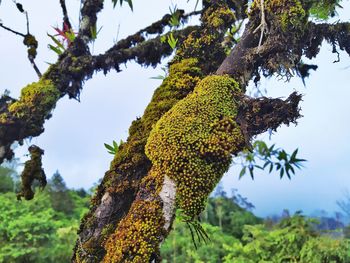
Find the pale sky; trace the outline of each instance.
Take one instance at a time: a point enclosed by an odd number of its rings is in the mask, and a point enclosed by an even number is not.
[[[350,161],[348,154],[350,152],[349,133],[350,94],[349,85],[350,60],[347,54],[342,51],[340,63],[332,63],[337,57],[331,53],[331,47],[325,44],[322,48],[320,55],[311,63],[318,64],[319,69],[306,80],[307,87],[304,87],[300,79],[295,78],[289,83],[273,79],[261,82],[261,88],[266,88],[270,97],[287,97],[294,89],[305,95],[301,104],[303,116],[297,126],[283,127],[268,142],[268,135],[262,135],[268,144],[274,143],[290,152],[297,148],[301,157],[308,160],[303,169],[298,171],[291,181],[286,178],[280,180],[278,174],[257,173],[254,182],[247,176],[238,181],[239,168],[234,166],[223,179],[223,185],[228,192],[233,188],[237,188],[240,194],[248,198],[256,207],[256,215],[267,215],[287,208],[293,211],[302,210],[307,213],[319,209],[331,211],[337,209],[335,202],[343,197],[343,192],[350,187],[350,179],[347,165]],[[45,132],[37,138],[33,138],[32,142],[43,148],[45,152],[43,163],[46,174],[50,176],[58,169],[69,187],[77,188],[82,187],[89,188],[103,176],[113,156],[107,153],[103,143],[110,143],[114,140],[126,139],[131,121],[142,114],[152,95],[154,90],[162,82],[149,78],[163,73],[160,68],[143,68],[134,63],[128,63],[121,73],[110,72],[106,77],[100,73],[86,83],[81,95],[81,102],[64,98],[59,101],[51,119],[45,123]],[[120,39],[156,21],[168,12],[172,2],[180,8],[189,6],[192,11],[196,1],[163,1],[150,0],[146,1],[134,0],[134,13],[126,5],[113,11],[110,1],[106,0],[105,10],[99,15],[99,26],[103,26],[93,52],[97,54],[109,48],[116,39]],[[26,51],[21,38],[0,29],[0,67],[1,71],[0,92],[9,89],[12,96],[17,97],[22,87],[38,79],[26,57]],[[46,47],[51,42],[46,33],[54,34],[53,26],[61,25],[61,12],[58,1],[31,0],[22,0],[23,7],[29,12],[31,31],[39,41],[37,63],[43,73],[48,66],[47,62],[54,62],[57,55]],[[0,7],[0,18],[4,24],[25,33],[25,17],[15,9],[12,0],[2,0]],[[68,7],[73,26],[77,27],[79,0],[70,0]],[[350,2],[343,2],[344,9],[339,12],[341,20],[350,21]],[[17,157],[23,157],[30,142],[26,141],[25,146],[16,150]]]

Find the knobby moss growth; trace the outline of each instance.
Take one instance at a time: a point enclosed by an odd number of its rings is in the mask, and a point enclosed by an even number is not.
[[[194,92],[178,103],[157,122],[148,139],[146,147],[146,154],[152,162],[154,169],[161,171],[175,181],[177,188],[177,206],[189,217],[195,219],[204,208],[206,199],[222,176],[227,170],[231,161],[231,154],[236,153],[244,147],[245,143],[244,136],[235,120],[237,113],[237,106],[235,102],[235,96],[239,91],[237,82],[226,76],[209,76],[202,80],[195,88]]]
[[[106,250],[106,254],[102,262],[124,262],[147,263],[154,259],[158,259],[159,251],[159,245],[164,236],[165,229],[163,228],[164,224],[163,212],[162,208],[163,204],[161,199],[158,195],[161,189],[163,180],[163,172],[153,169],[149,173],[149,175],[142,180],[141,189],[144,189],[138,195],[131,207],[127,216],[121,220],[114,234],[110,235],[104,246]]]
[[[60,96],[60,92],[53,84],[50,80],[43,79],[38,82],[33,83],[29,85],[22,89],[21,93],[20,100],[12,104],[9,108],[9,112],[13,115],[18,118],[34,116],[44,116],[46,119],[54,107],[57,101]]]
[[[111,257],[110,261],[118,262],[115,258],[123,258],[129,246],[131,251],[135,246],[123,232],[132,227],[132,222],[128,221],[143,216],[134,211],[132,204],[137,198],[141,182],[145,176],[152,181],[152,177],[150,171],[151,163],[145,154],[145,147],[149,134],[156,123],[163,114],[169,110],[179,101],[187,96],[204,76],[214,72],[225,57],[225,48],[221,45],[227,29],[233,22],[234,16],[231,10],[229,15],[224,1],[215,1],[202,15],[203,22],[200,29],[196,29],[188,36],[186,41],[178,48],[176,56],[170,64],[168,76],[156,91],[142,118],[137,118],[132,124],[129,130],[129,137],[126,143],[122,145],[111,164],[110,170],[106,174],[93,200],[93,205],[97,208],[101,205],[101,201],[106,192],[110,193],[117,204],[113,204],[109,208],[121,207],[108,218],[95,218],[94,210],[86,216],[80,230],[83,244],[93,238],[91,233],[100,232],[100,226],[113,223],[116,228],[112,236],[117,238],[112,238],[103,246],[106,237],[100,237],[95,243],[94,253],[103,250],[107,251],[106,261]],[[205,16],[211,15],[218,10],[217,17],[224,16],[220,21],[216,21],[213,25],[209,24],[210,19],[205,20]],[[76,246],[76,258],[84,258],[84,251]],[[120,249],[115,256],[113,250],[117,249],[116,243],[123,248],[124,254],[120,257]],[[155,222],[164,219],[160,216]],[[145,202],[150,200],[146,199],[140,201]],[[101,251],[99,258],[104,255]],[[122,219],[126,213],[126,218]],[[154,251],[158,250],[154,246]]]
[[[22,185],[21,188],[21,192],[17,194],[17,197],[20,201],[22,197],[27,200],[31,200],[34,196],[34,192],[32,187],[34,180],[38,181],[41,188],[45,187],[47,183],[45,174],[42,168],[42,161],[41,161],[44,151],[37,146],[33,145],[28,148],[30,155],[30,160],[26,161],[24,169],[21,175],[21,181]]]
[[[29,47],[28,48],[27,53],[28,51],[28,56],[33,59],[36,57],[37,53],[38,43],[36,39],[33,35],[29,34],[27,34],[24,38],[23,42],[25,46]]]
[[[13,128],[15,133],[19,134],[20,139],[30,136],[38,136],[43,130],[43,126],[45,119],[47,119],[51,116],[51,112],[54,108],[60,96],[60,92],[50,80],[42,79],[37,82],[28,85],[22,89],[20,99],[14,102],[8,106],[8,110],[0,115],[0,123],[6,126],[14,124],[17,126]],[[10,133],[9,137],[11,137]]]

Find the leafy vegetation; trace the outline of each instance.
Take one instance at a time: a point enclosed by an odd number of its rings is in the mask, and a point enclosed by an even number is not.
[[[13,186],[17,185],[12,176],[13,170],[9,173],[10,168],[0,168],[0,176],[7,185],[7,187],[1,187],[0,204],[0,262],[31,262],[35,263],[48,262],[69,262],[71,257],[73,247],[77,237],[76,234],[81,217],[87,210],[90,196],[83,190],[71,190],[67,189],[61,176],[57,171],[48,184],[46,190],[36,193],[35,198],[30,201],[17,201]]]
[[[253,263],[260,262],[305,262],[316,263],[325,262],[329,263],[334,262],[350,262],[349,251],[349,240],[335,239],[328,236],[322,236],[314,230],[315,221],[311,219],[307,219],[298,213],[293,216],[283,219],[280,223],[274,226],[270,229],[264,225],[244,226],[244,233],[241,242],[236,242],[229,246],[225,245],[227,252],[223,262]]]
[[[301,159],[297,157],[298,149],[294,150],[292,154],[288,154],[284,149],[276,148],[274,144],[268,147],[264,141],[258,140],[254,142],[252,149],[241,152],[239,156],[242,161],[242,168],[239,176],[240,178],[245,175],[248,171],[252,179],[254,179],[254,170],[255,168],[263,170],[268,168],[270,174],[274,169],[279,173],[281,179],[285,175],[291,180],[291,175],[295,175],[295,168],[301,169],[302,163],[306,161],[305,159]]]
[[[213,195],[209,197],[205,211],[200,215],[201,227],[208,238],[204,239],[199,239],[190,232],[194,230],[178,217],[174,224],[174,229],[161,247],[163,262],[175,263],[180,262],[236,262],[240,263],[273,262],[308,262],[312,263],[327,262],[350,262],[350,241],[333,233],[340,233],[342,224],[338,223],[331,223],[336,219],[322,217],[319,223],[313,219],[306,218],[299,213],[291,217],[286,209],[278,219],[266,219],[258,218],[251,212],[254,206],[234,190],[229,197],[220,184]],[[90,196],[84,189],[72,190],[67,188],[63,179],[58,171],[51,177],[45,190],[37,192],[34,199],[30,201],[17,201],[15,191],[19,190],[19,177],[14,170],[10,168],[0,167],[0,177],[3,183],[0,189],[0,245],[0,262],[39,262],[69,262],[75,242],[80,218],[87,210]],[[324,232],[324,229],[336,229],[332,232]],[[348,228],[344,230],[345,236]]]

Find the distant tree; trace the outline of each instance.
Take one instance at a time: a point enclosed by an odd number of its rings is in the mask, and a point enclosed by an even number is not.
[[[197,245],[197,249],[195,248],[192,240],[190,231],[187,225],[179,220],[175,220],[174,229],[161,248],[161,255],[164,263],[171,263],[200,262],[211,263],[222,262],[223,258],[226,254],[226,250],[224,249],[224,245],[230,246],[234,242],[239,242],[229,234],[223,232],[217,227],[203,222],[203,227],[210,237],[211,240],[206,242],[199,242],[196,239]]]
[[[205,210],[202,214],[202,220],[212,225],[217,226],[221,229],[220,230],[237,238],[241,238],[243,234],[243,229],[244,225],[252,225],[259,224],[263,222],[263,220],[254,215],[252,212],[248,211],[237,204],[232,197],[227,197],[226,194],[224,196],[220,195],[213,196],[208,199],[208,202]],[[246,198],[242,198],[247,202],[249,203]]]
[[[341,210],[346,214],[349,219],[350,217],[350,192],[348,190],[344,192],[344,194],[343,199],[336,201],[336,203]]]
[[[73,214],[67,215],[52,208],[51,199],[48,191],[37,191],[36,198],[28,202],[22,201],[16,201],[16,194],[12,192],[5,193],[0,196],[0,262],[9,263],[65,263],[70,261],[72,251],[77,235],[76,233],[79,226],[79,221],[82,215],[88,211],[88,201],[89,197],[82,198],[73,193],[73,197],[75,209]]]
[[[350,258],[348,252],[350,248],[349,241],[340,239],[336,240],[326,236],[320,236],[314,229],[314,220],[305,218],[299,214],[297,214],[291,217],[283,219],[280,223],[276,225],[271,229],[267,229],[263,225],[245,226],[244,230],[244,234],[242,238],[242,243],[234,243],[230,246],[225,246],[227,253],[223,262],[228,263],[234,262],[237,263],[276,262],[297,262],[320,263],[350,263]]]
[[[15,171],[9,168],[0,166],[0,193],[13,192],[14,192],[15,188],[15,183],[13,179],[13,175],[15,174]]]
[[[51,200],[52,208],[58,211],[62,212],[66,214],[72,214],[74,209],[74,203],[69,190],[67,188],[63,178],[60,174],[58,170],[57,170],[49,181],[48,184],[48,190]]]
[[[80,189],[74,190],[77,194],[79,196],[83,198],[87,196],[88,196],[88,192],[83,188],[78,188]]]
[[[232,197],[231,197],[234,203],[235,203],[244,209],[248,211],[252,211],[255,207],[251,202],[249,202],[247,198],[242,196],[239,194],[237,189],[232,189]]]
[[[220,182],[216,187],[214,191],[214,192],[213,196],[216,197],[222,197],[226,198],[227,196],[227,195],[226,191],[225,191],[222,183]]]

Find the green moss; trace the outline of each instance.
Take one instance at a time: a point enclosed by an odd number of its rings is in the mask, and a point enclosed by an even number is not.
[[[150,172],[151,163],[144,153],[148,135],[161,116],[189,94],[203,77],[203,76],[214,72],[225,57],[225,51],[221,44],[227,28],[232,22],[232,14],[229,19],[221,19],[226,24],[216,23],[210,26],[205,25],[199,30],[193,31],[184,43],[177,50],[176,58],[170,63],[168,76],[154,94],[152,100],[146,109],[143,117],[134,121],[129,131],[129,138],[116,155],[93,201],[93,205],[98,205],[104,193],[127,193],[134,198],[140,189],[145,189],[154,195],[149,196],[147,200],[139,200],[138,194],[130,209],[126,209],[127,215],[121,221],[116,222],[117,228],[104,245],[107,252],[104,262],[147,262],[152,255],[159,255],[158,247],[160,235],[164,229],[161,201],[158,195],[165,175],[159,166],[153,166]],[[215,4],[215,8],[206,11],[203,17],[210,15],[219,7]],[[139,222],[139,228],[135,229],[135,222]],[[149,227],[153,234],[148,235]],[[101,242],[97,242],[96,247],[100,246]],[[130,198],[130,204],[134,199]]]
[[[220,44],[223,42],[226,30],[234,23],[235,19],[234,13],[232,11],[227,5],[220,1],[218,1],[205,10],[201,20],[203,24],[202,32],[194,32],[188,36],[177,53],[173,61],[180,61],[185,58],[198,58],[198,61],[203,71],[209,73],[215,72],[226,56],[224,47]],[[211,60],[211,64],[207,62]]]
[[[139,263],[143,262],[148,263],[152,255],[159,252],[159,239],[161,235],[164,222],[162,214],[162,206],[160,201],[139,200],[134,202],[129,213],[125,218],[121,220],[115,234],[111,235],[105,245],[105,248],[107,252],[104,258],[103,262],[132,262]]]
[[[220,8],[212,7],[208,8],[207,13],[208,11],[208,15],[204,16],[203,23],[208,26],[214,28],[218,28],[227,26],[227,23],[229,23],[235,20],[235,18],[234,14],[226,5],[222,5]]]
[[[29,57],[33,58],[34,60],[35,56],[36,58],[37,52],[38,43],[36,39],[33,35],[29,34],[27,34],[24,38],[23,42],[28,48],[27,52],[28,52]]]
[[[39,80],[41,81],[30,84],[22,89],[20,99],[14,103],[9,106],[9,112],[14,116],[18,118],[29,118],[37,116],[38,117],[44,117],[43,119],[48,116],[55,105],[60,96],[59,90],[53,85],[51,81],[47,80]]]
[[[193,93],[189,95],[183,100],[179,102],[157,122],[148,139],[146,147],[146,154],[152,162],[154,169],[161,171],[175,181],[177,188],[177,205],[188,216],[194,219],[204,208],[206,199],[229,166],[232,154],[243,148],[244,138],[239,127],[235,122],[237,108],[234,98],[234,94],[239,91],[237,82],[227,76],[208,76],[198,84]]]
[[[307,22],[307,17],[308,17],[307,13],[303,7],[302,3],[298,0],[267,0],[264,2],[265,6],[266,18],[267,22],[271,25],[278,26],[283,30],[281,31],[287,32],[290,30],[303,30]],[[260,11],[260,0],[253,1],[253,4],[251,10],[251,15],[253,14],[257,15]]]
[[[22,196],[27,200],[31,200],[34,196],[34,191],[33,193],[32,186],[35,179],[39,182],[40,187],[45,187],[47,182],[45,174],[42,168],[42,161],[41,161],[44,151],[38,147],[34,145],[29,147],[29,151],[31,156],[30,160],[26,161],[25,164],[24,169],[21,175],[21,192],[16,196],[20,200]]]

